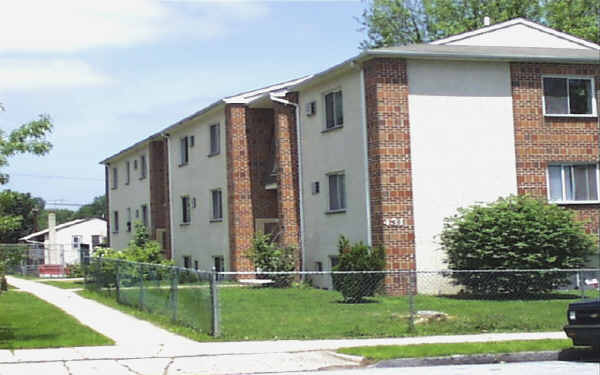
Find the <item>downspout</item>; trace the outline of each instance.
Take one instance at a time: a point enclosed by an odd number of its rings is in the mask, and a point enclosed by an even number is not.
[[[301,264],[301,271],[304,272],[306,268],[305,246],[304,239],[304,219],[303,208],[304,210],[303,201],[303,185],[302,152],[302,141],[300,121],[300,114],[299,105],[285,99],[279,98],[271,94],[270,96],[271,100],[282,104],[294,106],[295,110],[297,143],[298,162],[298,172],[299,194],[299,216],[300,222],[299,228],[301,252],[302,261]],[[304,273],[301,278],[304,280]]]
[[[361,66],[360,75],[360,87],[361,109],[361,125],[363,129],[363,151],[365,156],[363,165],[365,186],[365,205],[367,229],[367,245],[372,247],[372,230],[370,200],[370,186],[369,173],[368,150],[368,131],[367,126],[366,103],[364,77],[364,68]]]
[[[167,159],[168,187],[169,219],[169,226],[170,224],[169,233],[169,239],[171,250],[171,259],[176,261],[174,241],[174,231],[173,216],[172,193],[172,181],[171,158],[171,152],[170,137],[169,133],[163,133],[162,136],[166,138],[167,142]]]

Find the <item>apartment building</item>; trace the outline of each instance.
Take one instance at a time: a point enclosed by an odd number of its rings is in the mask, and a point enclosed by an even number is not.
[[[441,233],[444,218],[454,214],[458,208],[512,194],[531,194],[575,210],[591,232],[600,231],[598,93],[600,86],[600,46],[522,19],[516,19],[430,43],[368,50],[319,74],[224,99],[101,162],[106,165],[111,247],[123,247],[129,237],[128,224],[144,204],[148,206],[146,219],[154,237],[162,240],[167,253],[183,266],[245,271],[254,269],[245,255],[255,231],[278,233],[279,242],[298,247],[299,270],[329,270],[336,262],[338,235],[386,248],[388,269],[438,270],[445,267],[436,237]],[[146,155],[150,178],[125,185],[128,165]],[[406,281],[389,279],[387,285],[389,292],[405,293]]]

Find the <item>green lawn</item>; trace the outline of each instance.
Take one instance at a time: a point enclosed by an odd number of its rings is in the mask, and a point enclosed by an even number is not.
[[[81,324],[77,320],[56,307],[28,293],[13,291],[9,291],[0,295],[0,349],[13,349],[86,346],[113,345],[113,341],[106,337]]]
[[[307,339],[361,337],[391,337],[492,332],[560,331],[566,322],[566,311],[568,303],[577,300],[574,296],[559,294],[536,300],[492,300],[462,299],[455,297],[415,296],[415,310],[434,310],[448,314],[448,320],[417,324],[414,332],[409,331],[408,325],[409,307],[407,297],[378,297],[361,304],[351,304],[341,303],[341,295],[334,291],[291,288],[287,289],[224,287],[219,289],[222,340],[292,339]],[[179,302],[176,318],[183,324],[199,328],[205,333],[210,331],[209,288],[179,289],[177,298]],[[143,295],[145,308],[154,313],[142,317],[172,329],[177,326],[171,323],[173,310],[168,289],[146,288]],[[140,297],[138,289],[122,289],[121,298],[132,305],[139,305]],[[211,340],[206,334],[195,335],[194,339]],[[89,297],[97,294],[85,291],[83,295]],[[103,304],[112,300],[104,297]]]
[[[394,345],[388,346],[368,346],[348,348],[342,348],[338,350],[339,353],[360,356],[376,361],[400,358],[440,357],[454,355],[487,354],[499,354],[532,351],[557,351],[571,348],[572,344],[570,340],[565,339],[563,340],[523,340],[499,342],[475,343],[430,344],[398,346]]]
[[[85,286],[84,281],[67,281],[45,280],[39,280],[39,281],[44,283],[45,284],[51,285],[63,289],[73,289],[84,288]]]

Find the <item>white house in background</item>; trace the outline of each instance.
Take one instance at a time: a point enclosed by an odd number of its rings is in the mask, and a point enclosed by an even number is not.
[[[59,225],[55,225],[55,217],[51,214],[49,217],[49,228],[20,238],[19,240],[29,243],[42,245],[44,249],[44,255],[42,264],[64,265],[67,264],[79,263],[80,257],[81,249],[89,249],[90,251],[95,247],[105,242],[107,229],[107,225],[106,220],[99,218],[92,218],[78,219],[64,223]]]

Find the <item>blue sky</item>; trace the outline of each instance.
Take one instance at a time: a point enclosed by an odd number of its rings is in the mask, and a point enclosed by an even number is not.
[[[225,96],[321,71],[359,53],[358,45],[364,37],[355,18],[360,16],[365,3],[358,1],[228,1],[178,0],[168,1],[134,0],[100,1],[63,0],[52,2],[33,0],[5,0],[0,15],[0,101],[7,111],[0,112],[0,129],[8,131],[45,113],[52,117],[55,128],[50,138],[54,146],[50,154],[42,157],[27,155],[14,157],[4,172],[11,174],[11,182],[3,187],[41,197],[50,202],[85,203],[104,193],[104,170],[99,161]]]

